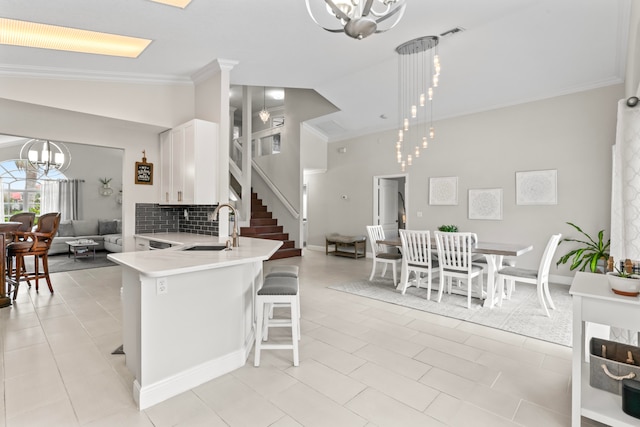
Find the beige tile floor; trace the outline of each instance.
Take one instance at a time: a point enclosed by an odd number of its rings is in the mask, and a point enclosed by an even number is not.
[[[139,413],[131,397],[132,377],[124,365],[124,355],[110,355],[121,343],[120,269],[112,267],[53,274],[55,296],[22,286],[15,306],[0,309],[0,427],[39,426],[388,426],[570,426],[570,397],[571,349],[485,327],[327,289],[328,285],[369,276],[371,260],[340,258],[308,250],[306,257],[274,261],[268,264],[297,264],[301,267],[302,331],[299,367],[292,367],[290,351],[264,351],[260,368],[252,367],[253,354],[242,368]]]

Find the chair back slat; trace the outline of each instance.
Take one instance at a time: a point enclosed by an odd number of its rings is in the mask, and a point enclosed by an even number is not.
[[[431,265],[431,239],[429,231],[407,230],[400,229],[399,232],[402,243],[402,254],[408,264],[419,265],[427,267]]]
[[[461,271],[470,271],[472,267],[473,250],[477,242],[476,233],[449,232],[445,232],[435,231],[436,242],[438,254],[438,259],[441,267],[445,269]]]
[[[367,232],[372,250],[374,255],[379,253],[386,252],[387,248],[386,245],[380,244],[376,242],[379,240],[384,240],[385,236],[383,228],[381,225],[374,225],[370,226],[367,226]]]

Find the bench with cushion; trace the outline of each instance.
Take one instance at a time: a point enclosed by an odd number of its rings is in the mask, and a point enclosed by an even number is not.
[[[330,254],[355,258],[364,257],[366,258],[366,236],[362,235],[350,236],[343,235],[336,233],[325,235],[326,241],[326,254]],[[333,250],[330,251],[330,246],[333,246]]]

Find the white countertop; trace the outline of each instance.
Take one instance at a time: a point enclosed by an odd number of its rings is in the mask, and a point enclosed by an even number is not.
[[[239,247],[232,248],[232,250],[210,251],[180,251],[181,247],[194,244],[223,244],[230,238],[187,233],[152,233],[147,234],[136,234],[135,238],[143,238],[172,244],[171,248],[156,250],[119,253],[110,253],[107,258],[121,265],[129,267],[144,275],[151,277],[160,277],[218,268],[266,260],[282,245],[282,241],[239,237]]]

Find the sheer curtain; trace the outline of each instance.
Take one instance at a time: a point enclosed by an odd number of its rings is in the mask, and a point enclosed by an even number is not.
[[[42,182],[41,187],[40,193],[41,197],[40,212],[43,213],[55,212],[59,211],[59,181],[54,181],[48,180]]]
[[[81,192],[81,185],[84,180],[72,179],[74,180],[50,181],[43,181],[41,189],[41,213],[56,212],[61,212],[61,220],[68,220],[79,219],[79,211]]]

